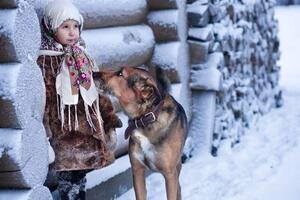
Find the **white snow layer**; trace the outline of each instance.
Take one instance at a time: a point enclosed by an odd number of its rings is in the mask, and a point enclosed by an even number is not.
[[[165,69],[171,68],[172,69],[178,69],[178,60],[179,54],[180,42],[169,42],[171,43],[157,44],[155,47],[153,55],[152,60],[151,62],[156,65],[160,66]]]
[[[48,188],[43,186],[37,186],[36,188],[30,189],[24,190],[26,189],[20,190],[0,190],[0,200],[52,200],[52,197],[50,192]]]
[[[176,10],[165,10],[161,11],[154,11],[149,13],[147,17],[149,22],[155,24],[159,24],[161,26],[167,26],[165,25],[171,26],[171,25],[175,27],[178,22],[178,11]]]
[[[0,58],[2,62],[6,62],[27,61],[29,60],[34,61],[37,59],[37,55],[40,45],[40,33],[38,19],[34,11],[33,7],[26,2],[24,2],[19,4],[19,7],[15,9],[5,9],[0,12],[0,37],[2,41],[1,47]]]
[[[146,13],[147,4],[146,0],[120,0],[116,1],[106,0],[88,0],[90,1],[82,0],[71,0],[74,4],[79,10],[83,17],[85,22],[84,24],[84,28],[97,28],[111,26],[122,25],[135,24],[142,23],[146,17]],[[41,17],[44,8],[50,0],[35,0],[35,7],[38,13],[39,17]]]
[[[21,151],[22,137],[20,133],[22,132],[21,130],[17,130],[13,131],[9,129],[1,129],[0,134],[0,150],[1,154],[0,155],[0,165],[1,165],[6,163],[2,163],[2,160],[5,160],[2,158],[2,154],[3,155],[7,156],[13,159],[17,164],[21,163],[22,166],[19,167],[23,167],[24,162],[22,162],[21,158],[22,156]],[[24,161],[27,161],[28,158],[25,158]],[[2,169],[2,167],[0,171],[4,170]]]
[[[7,104],[5,109],[12,110],[13,113],[7,113],[6,118],[0,115],[0,119],[7,121],[8,122],[0,122],[0,124],[4,123],[7,124],[11,125],[15,128],[25,127],[28,122],[33,118],[38,119],[42,119],[42,115],[44,107],[45,101],[45,90],[43,82],[42,75],[40,70],[36,64],[32,62],[25,62],[22,64],[0,64],[0,96],[2,100]],[[36,95],[29,95],[33,93]],[[6,107],[11,106],[8,108]]]
[[[83,32],[82,36],[86,43],[88,52],[90,52],[91,56],[95,59],[97,64],[101,66],[127,66],[125,65],[137,66],[143,64],[150,58],[154,44],[154,37],[152,31],[148,26],[142,25],[135,25],[137,26],[118,27],[101,29],[87,30]]]
[[[91,171],[93,172],[88,173],[86,177],[87,177],[86,189],[88,189],[93,188],[93,187],[106,181],[114,176],[119,174],[125,171],[130,168],[129,158],[128,155],[119,158],[111,165],[102,169]]]
[[[24,188],[27,187],[34,187],[37,185],[42,185],[46,179],[48,168],[48,151],[46,138],[46,134],[41,121],[33,120],[31,118],[31,122],[26,126],[24,130],[8,129],[0,129],[0,148],[6,149],[3,152],[4,156],[0,158],[0,163],[1,169],[7,173],[0,173],[0,186]],[[3,197],[0,195],[1,199]]]

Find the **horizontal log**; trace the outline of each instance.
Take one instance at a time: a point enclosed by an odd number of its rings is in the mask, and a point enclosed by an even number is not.
[[[20,7],[24,5],[24,4],[28,4],[33,5],[34,0],[24,0],[26,1],[18,0],[1,0],[0,3],[0,7],[1,9],[14,8]]]
[[[0,121],[0,128],[24,128],[28,122],[30,122],[32,118],[41,119],[44,108],[45,100],[45,92],[42,75],[40,70],[37,65],[33,62],[27,62],[23,64],[18,64],[14,63],[10,64],[0,64]]]
[[[180,46],[181,46],[180,42],[171,42],[169,43],[157,44],[154,51],[153,56],[150,62],[150,67],[155,67],[153,68],[159,67],[164,70],[164,71],[168,77],[172,84],[173,83],[179,83],[181,82],[178,70],[179,66],[178,63],[180,55]]]
[[[40,46],[40,29],[38,19],[34,10],[32,6],[23,2],[24,5],[22,7],[14,9],[9,9],[1,10],[0,15],[0,25],[1,29],[0,34],[0,63],[17,62],[21,62],[31,60],[36,60]]]
[[[75,6],[78,8],[84,19],[84,24],[83,29],[89,29],[105,27],[118,26],[124,26],[138,24],[144,22],[146,18],[147,10],[147,0],[120,0],[116,3],[112,3],[111,0],[99,0],[91,1],[81,0],[73,1]],[[40,18],[43,13],[43,9],[50,0],[36,0],[35,7]]]
[[[210,90],[219,91],[220,89],[221,76],[221,72],[219,70],[212,68],[206,68],[208,69],[198,70],[192,70],[191,73],[190,85],[191,89],[196,90]]]
[[[41,121],[31,119],[31,123],[28,124],[24,130],[8,129],[0,129],[0,147],[2,150],[2,155],[0,159],[0,188],[32,188],[38,185],[42,185],[46,179],[48,168],[48,146],[46,137],[46,133],[43,126]]]
[[[218,69],[222,67],[224,63],[224,57],[222,52],[213,52],[215,53],[208,54],[208,59],[206,64],[208,68],[213,68]]]
[[[179,38],[178,33],[179,19],[178,14],[178,10],[165,10],[163,11],[154,11],[149,13],[147,17],[147,21],[148,25],[152,28],[153,31],[155,36],[155,40],[159,42],[164,41],[171,41],[178,40]]]
[[[43,186],[38,186],[34,188],[29,190],[0,190],[0,199],[7,200],[52,200],[52,197],[50,192],[48,188]]]
[[[151,10],[155,10],[170,9],[174,9],[178,8],[177,1],[175,0],[148,0],[148,8]]]
[[[209,21],[209,14],[208,5],[203,5],[198,2],[195,2],[195,3],[187,5],[187,11],[188,25],[191,27],[203,27],[207,25]]]
[[[190,51],[190,60],[191,64],[200,64],[206,62],[208,57],[209,47],[210,43],[208,42],[201,42],[192,40],[188,40],[189,47]]]
[[[202,64],[196,65],[192,65],[191,75],[190,80],[190,85],[191,89],[196,90],[210,90],[219,91],[221,88],[221,77],[222,77],[221,73],[218,69],[222,68],[224,63],[224,58],[222,53],[220,52],[217,52],[209,54],[206,62]]]
[[[213,29],[212,31],[213,26],[211,25],[209,25],[203,28],[189,28],[188,34],[188,38],[190,39],[202,41],[209,41],[213,39]]]
[[[118,27],[101,29],[89,30],[84,30],[82,36],[85,41],[87,46],[87,50],[96,61],[97,64],[102,67],[136,66],[144,64],[149,60],[152,55],[153,50],[155,41],[152,30],[148,26],[142,25],[136,25],[138,26]]]
[[[191,4],[197,1],[198,3],[203,4],[208,4],[209,2],[209,0],[186,0],[186,1],[187,4]]]

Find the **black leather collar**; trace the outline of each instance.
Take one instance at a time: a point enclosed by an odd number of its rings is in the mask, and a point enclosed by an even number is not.
[[[163,100],[150,112],[149,112],[138,118],[130,119],[128,121],[128,126],[125,131],[125,139],[128,139],[131,135],[135,129],[140,128],[144,128],[148,126],[148,125],[153,123],[156,121],[162,106],[164,101]]]

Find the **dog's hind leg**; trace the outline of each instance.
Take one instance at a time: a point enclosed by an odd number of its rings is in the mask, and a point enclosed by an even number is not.
[[[182,161],[180,161],[177,166],[176,168],[177,168],[178,181],[177,196],[177,200],[181,200],[181,187],[179,182],[179,178],[181,170],[182,165],[181,162]]]
[[[166,184],[167,198],[169,200],[177,200],[178,191],[179,183],[177,170],[175,168],[175,170],[168,172],[164,173],[165,183]]]

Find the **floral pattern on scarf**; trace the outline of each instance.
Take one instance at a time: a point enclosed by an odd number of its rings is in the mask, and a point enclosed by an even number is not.
[[[91,69],[90,65],[91,61],[90,60],[84,53],[82,49],[77,46],[73,45],[74,46],[68,46],[64,48],[66,54],[65,55],[66,63],[68,67],[70,75],[72,87],[72,94],[77,94],[79,89],[80,85],[86,89],[87,90],[90,88],[91,84]]]

